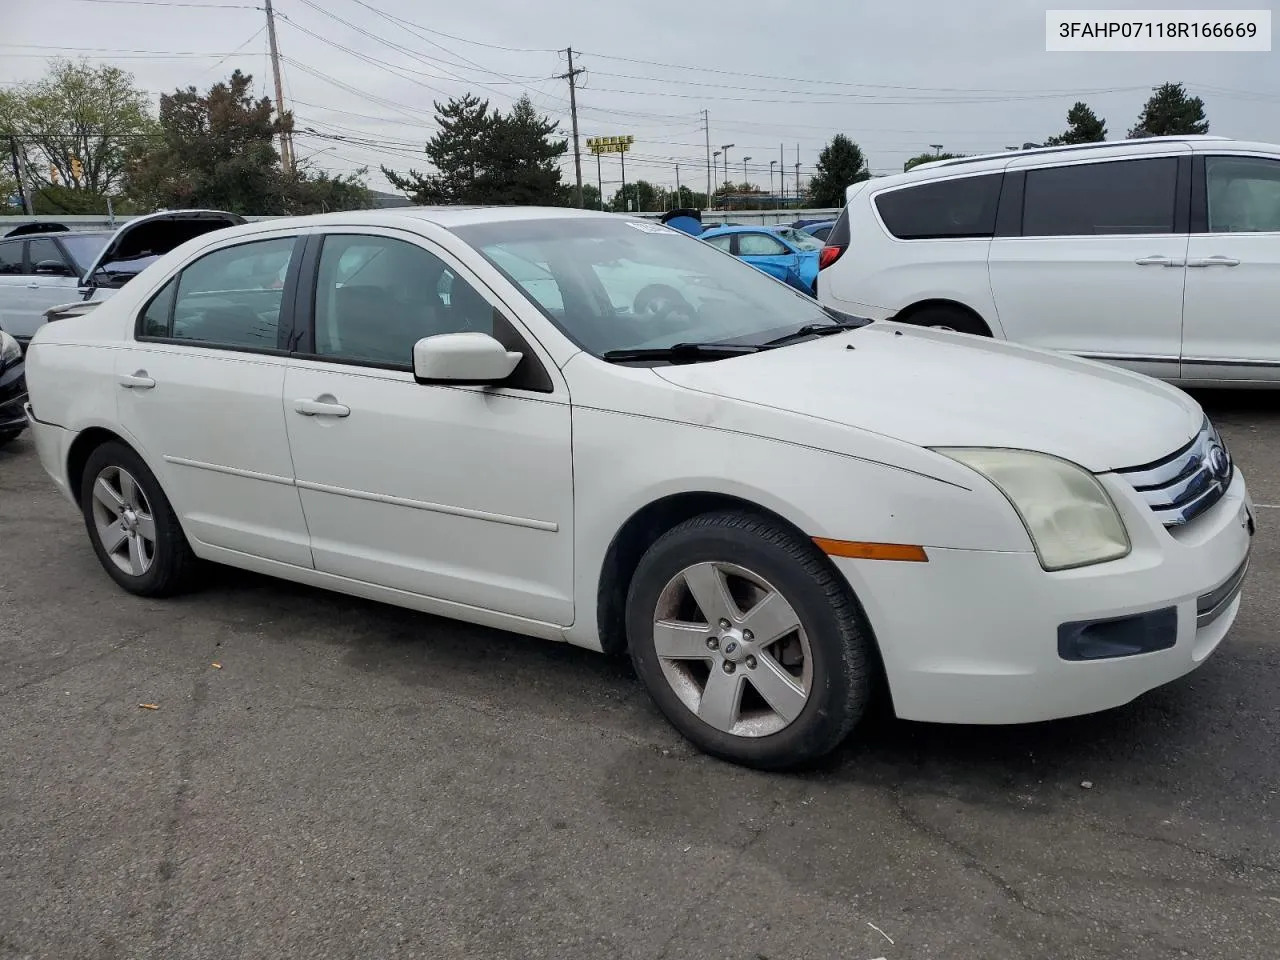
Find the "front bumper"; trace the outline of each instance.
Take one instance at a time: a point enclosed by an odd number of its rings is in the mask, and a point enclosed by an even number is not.
[[[1134,550],[1121,560],[1065,571],[1045,572],[1033,552],[997,552],[928,548],[928,563],[835,560],[860,597],[879,643],[897,715],[905,719],[949,723],[996,724],[1033,722],[1090,713],[1119,706],[1198,667],[1217,647],[1238,615],[1255,519],[1243,476],[1238,471],[1228,491],[1215,506],[1184,527],[1166,531],[1123,479],[1103,477],[1130,531]],[[1101,658],[1070,657],[1081,649],[1064,644],[1063,634],[1079,634],[1081,624],[1100,621],[1143,625],[1142,652],[1126,652],[1123,643],[1082,648]],[[1133,631],[1114,634],[1132,642]]]
[[[25,409],[27,398],[27,390],[25,378],[25,368],[23,364],[18,364],[0,373],[0,432],[8,432],[25,429],[28,424]]]

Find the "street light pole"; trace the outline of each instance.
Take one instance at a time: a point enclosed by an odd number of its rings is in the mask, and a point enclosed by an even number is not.
[[[713,153],[712,175],[713,181],[713,190],[718,177],[718,159],[722,151],[718,150]],[[708,209],[714,209],[714,192],[708,196]]]
[[[769,173],[770,179],[770,194],[772,195],[774,190],[773,185],[773,168],[779,162],[776,160],[771,160]]]

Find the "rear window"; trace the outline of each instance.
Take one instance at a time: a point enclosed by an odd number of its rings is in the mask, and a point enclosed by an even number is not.
[[[1022,235],[1027,236],[1071,236],[1169,234],[1173,232],[1177,193],[1177,160],[1174,156],[1084,164],[1027,171],[1026,178]]]
[[[994,234],[996,215],[1002,175],[997,173],[924,183],[891,191],[876,198],[875,203],[883,222],[892,235],[898,239],[987,238]]]

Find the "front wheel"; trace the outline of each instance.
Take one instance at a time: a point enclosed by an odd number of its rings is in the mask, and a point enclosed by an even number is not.
[[[627,596],[627,629],[632,662],[655,702],[671,723],[704,752],[745,765],[767,769],[789,768],[816,760],[834,749],[854,727],[870,698],[871,676],[869,631],[846,585],[809,541],[775,522],[746,513],[728,512],[697,516],[666,533],[642,557]]]

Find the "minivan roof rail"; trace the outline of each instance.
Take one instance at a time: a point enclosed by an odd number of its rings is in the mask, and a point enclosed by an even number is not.
[[[991,160],[996,158],[1027,154],[1039,155],[1100,149],[1135,143],[1224,141],[1232,138],[1213,135],[1177,135],[1171,136],[1125,139],[1113,141],[1100,141],[1081,144],[1061,145],[989,153],[964,157],[925,162],[917,165],[911,169],[926,169],[955,166]]]

